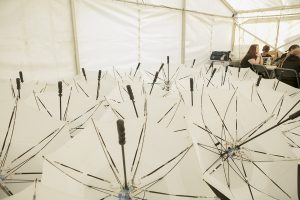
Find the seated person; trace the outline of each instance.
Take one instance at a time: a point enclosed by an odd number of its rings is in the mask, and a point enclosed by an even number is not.
[[[300,48],[297,48],[288,53],[284,60],[282,62],[281,67],[283,68],[292,69],[296,70],[297,74],[298,75],[299,75],[300,69]],[[296,78],[289,78],[283,77],[281,80],[281,81],[294,87],[298,87],[297,81]]]
[[[272,59],[272,57],[269,53],[270,47],[267,45],[265,45],[262,50],[263,52],[262,51],[261,55],[263,59],[263,64],[267,64],[267,60],[270,59]],[[271,64],[271,63],[272,62],[268,63]]]
[[[288,52],[290,52],[295,49],[300,47],[298,46],[300,45],[294,44],[290,46],[286,53],[282,54],[282,56],[281,57],[276,59],[274,63],[275,65],[279,66],[282,62],[286,56]]]
[[[252,65],[255,64],[263,64],[263,60],[261,55],[259,53],[259,45],[255,44],[252,44],[249,49],[247,53],[244,58],[243,58],[241,62],[241,66],[242,68],[246,68],[250,67],[252,70]]]

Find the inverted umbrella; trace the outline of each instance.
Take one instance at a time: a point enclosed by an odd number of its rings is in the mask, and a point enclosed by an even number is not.
[[[193,146],[189,140],[185,135],[172,133],[158,124],[150,121],[145,116],[133,119],[125,119],[124,128],[121,124],[117,126],[115,121],[111,122],[106,121],[94,122],[94,121],[71,141],[52,155],[45,158],[44,171],[42,180],[47,185],[58,189],[62,189],[66,192],[82,198],[91,199],[114,199],[118,198],[123,199],[129,198],[136,199],[181,199],[183,198],[214,199],[214,196],[207,186],[202,180],[196,166],[191,167],[195,162]],[[118,131],[122,133],[126,132],[126,136],[118,137]],[[123,151],[126,159],[122,159],[121,148]],[[118,141],[122,144],[123,148],[119,145]],[[127,178],[125,183],[125,174]]]
[[[230,199],[296,199],[297,194],[296,177],[297,158],[290,150],[289,146],[285,142],[283,138],[272,119],[272,115],[270,115],[244,98],[235,91],[208,89],[210,90],[203,90],[199,95],[200,101],[198,106],[194,106],[188,118],[189,124],[189,128],[194,140],[194,144],[198,146],[197,151],[204,179],[220,191]],[[291,119],[297,116],[292,115]]]
[[[1,111],[0,115],[1,123],[0,130],[2,134],[0,138],[1,143],[0,156],[1,192],[2,196],[15,194],[37,178],[40,178],[42,171],[42,154],[47,154],[60,146],[69,139],[69,134],[65,124],[56,120],[50,118],[42,113],[36,112],[17,99],[13,102],[8,102],[6,101],[1,103]]]

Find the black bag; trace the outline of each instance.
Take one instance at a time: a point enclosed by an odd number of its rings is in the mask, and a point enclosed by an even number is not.
[[[230,60],[229,56],[231,51],[213,51],[210,57],[210,60],[223,61],[228,61]]]

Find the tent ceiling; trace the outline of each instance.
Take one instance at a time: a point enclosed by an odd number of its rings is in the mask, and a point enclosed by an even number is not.
[[[300,3],[300,1],[298,0],[253,0],[249,1],[239,0],[227,0],[228,3],[239,13],[239,12],[250,11],[260,9],[265,9],[274,8],[276,9],[281,8],[286,6],[299,5]]]

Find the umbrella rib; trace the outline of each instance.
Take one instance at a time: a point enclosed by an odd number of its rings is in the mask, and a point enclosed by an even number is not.
[[[278,101],[275,106],[272,112],[273,115],[275,111],[277,107],[278,106],[279,106],[278,113],[277,111],[277,116],[278,118],[283,102],[284,98],[284,94]],[[280,103],[280,107],[279,105]]]
[[[36,95],[35,91],[33,89],[33,93],[36,105],[37,105],[39,112],[40,110],[40,109]]]
[[[132,179],[134,180],[139,166],[141,157],[143,150],[144,144],[146,133],[146,129],[147,125],[146,127],[147,118],[146,117],[146,122],[145,122],[143,131],[144,131],[142,142],[142,144],[141,149],[139,153],[139,157],[135,170],[133,174],[133,178]]]
[[[43,156],[44,159],[52,166],[58,170],[63,174],[70,178],[76,182],[82,185],[95,190],[98,191],[99,191],[106,194],[111,195],[109,192],[114,193],[113,191],[102,188],[101,188],[94,186],[89,185],[72,176],[61,169],[53,163]]]
[[[216,149],[218,149],[207,145],[206,145],[198,143],[197,142],[198,146],[199,146],[215,154],[220,155],[219,153],[214,151],[208,148]]]
[[[149,176],[154,174],[154,173],[158,171],[169,164],[177,158],[189,150],[192,146],[192,145],[186,148],[178,154],[177,155],[173,157],[169,160],[155,169],[149,173],[141,177],[141,179],[143,179]]]
[[[255,153],[262,154],[270,156],[278,157],[283,158],[290,159],[292,158],[281,155],[277,154],[272,154],[261,151],[254,150],[246,148],[244,148],[248,151],[255,152]]]
[[[10,80],[11,87],[12,95],[15,99],[16,94],[15,96],[15,92],[12,82],[11,78]]]
[[[210,138],[217,148],[217,145],[215,144],[221,144],[221,148],[222,150],[222,147],[225,151],[225,149],[222,143],[223,140],[221,136],[220,140],[221,138],[221,142],[218,141],[217,137],[220,138],[217,136],[215,136],[208,128],[206,124],[204,119],[203,108],[203,104],[204,88],[204,83],[202,86],[201,95],[201,99],[200,97],[201,103],[200,101],[201,113],[200,111],[202,121],[205,126],[205,129],[204,129],[198,125],[194,124],[196,123],[193,124],[197,126],[208,133]],[[211,135],[213,135],[217,141],[217,143],[215,143]],[[221,155],[221,150],[218,151],[220,152]]]
[[[198,199],[201,198],[213,198],[215,197],[201,196],[190,195],[180,194],[173,194],[169,193],[161,192],[150,190],[144,190],[145,192],[157,194],[169,196],[179,197],[190,198]]]
[[[234,140],[226,125],[224,121],[221,117],[219,112],[214,103],[210,96],[211,95],[208,95],[211,103],[212,103],[213,106],[217,114],[223,125],[225,129],[228,133],[232,140],[234,141]]]
[[[57,133],[46,143],[43,147],[30,157],[24,161],[12,168],[8,171],[4,178],[6,178],[15,172],[23,166],[38,154],[51,142],[52,142],[52,141],[61,131],[65,126],[64,124]]]
[[[12,163],[24,156],[26,154],[33,149],[43,142],[58,131],[60,129],[58,128],[53,131],[47,136],[41,140],[36,144],[21,154],[11,161],[11,163]]]
[[[131,172],[132,172],[136,159],[140,146],[142,139],[142,138],[144,131],[144,126],[145,126],[144,124],[140,133],[138,144],[136,149],[134,157],[131,168]]]
[[[39,101],[43,107],[47,112],[50,116],[51,118],[52,116],[52,114],[50,112],[41,100],[37,95],[38,102]]]
[[[17,105],[18,99],[16,102],[14,114],[13,121],[12,128],[9,141],[8,145],[5,152],[2,161],[1,159],[0,169],[2,169],[4,167],[8,153],[10,149],[11,144],[13,136],[14,136],[14,131],[16,122],[17,114]],[[1,154],[2,156],[2,152],[1,150]]]
[[[282,135],[285,137],[296,146],[298,147],[296,148],[300,148],[300,146],[294,142],[294,141],[285,134]],[[290,145],[291,145],[291,144],[290,143]]]
[[[178,103],[174,103],[173,107],[172,105],[171,107],[161,118],[156,122],[159,123],[169,114],[169,113],[176,105]]]
[[[71,123],[77,120],[89,112],[97,106],[98,106],[95,110],[94,112],[97,110],[102,103],[102,101],[98,104],[96,104],[90,108],[82,114],[70,121],[69,123]]]
[[[229,189],[230,187],[229,176],[229,169],[228,171],[227,175],[226,172],[224,164],[222,164],[223,172],[224,170],[224,175],[226,182],[226,183],[228,187]],[[229,167],[228,165],[228,170],[229,168]],[[227,161],[228,163],[228,158]],[[227,176],[228,173],[228,178]]]
[[[268,176],[255,162],[251,161],[251,162],[258,170],[259,168],[259,172],[260,170],[272,183],[284,193],[287,197],[291,198],[291,197],[287,192],[282,189],[284,188],[282,188],[272,179],[270,179],[272,178]]]
[[[265,120],[246,133],[237,141],[241,141],[244,137],[248,136],[247,137],[246,139],[249,138],[254,134],[260,129],[270,120],[274,117],[272,115],[270,116]]]
[[[180,66],[179,65],[175,72],[174,73],[171,78],[170,81],[174,78],[175,80],[178,75],[178,73],[177,72],[179,71]],[[178,80],[184,79],[182,78]],[[176,74],[177,74],[177,75]],[[175,75],[176,75],[176,76]]]
[[[78,93],[79,93],[79,91],[76,83],[77,83],[73,77],[73,79],[74,85]]]
[[[70,93],[69,94],[67,103],[66,108],[65,110],[63,119],[66,120],[67,116],[67,114],[70,102],[70,99],[72,91],[72,87],[71,86]]]
[[[110,167],[116,179],[121,186],[122,186],[121,182],[119,178],[116,173],[117,172],[118,174],[119,172],[116,165],[115,164],[115,163],[112,158],[108,150],[104,141],[100,132],[96,126],[93,119],[92,120],[95,130],[96,134],[97,134],[98,138],[99,141],[105,156]],[[116,170],[116,172],[115,171]]]
[[[104,96],[105,99],[108,104],[113,112],[118,119],[119,117],[119,116],[123,119],[125,119],[117,110],[113,108],[106,97]]]
[[[261,97],[258,91],[256,90],[257,95],[266,113],[267,112],[268,112],[266,108],[264,103],[263,102]]]
[[[154,78],[155,75],[148,71],[145,72],[153,76]],[[164,80],[159,77],[156,77],[159,79],[163,81]]]
[[[189,146],[182,157],[176,162],[174,166],[172,166],[172,168],[164,174],[164,175],[157,179],[139,188],[137,188],[139,189],[132,192],[135,192],[139,190],[142,190],[136,194],[135,194],[134,198],[135,197],[141,193],[144,192],[143,188],[147,189],[146,190],[156,184],[168,175],[182,160],[184,157],[185,159],[185,157],[193,145]]]
[[[248,187],[252,200],[254,200],[253,193],[251,189],[251,187],[249,183],[246,171],[242,160],[241,159],[241,163],[245,178],[246,182],[248,186]]]
[[[7,139],[11,126],[11,125],[13,121],[13,119],[15,115],[16,110],[16,106],[14,106],[10,119],[7,131],[5,137],[4,141],[3,142],[0,154],[0,159],[2,156],[2,155],[4,148],[6,144]]]
[[[283,119],[296,107],[300,102],[300,100],[298,100],[285,114],[279,121],[277,124],[280,124],[278,123],[282,122]]]
[[[170,120],[167,126],[168,127],[169,127],[175,117],[175,115],[176,115],[180,105],[181,101],[180,99],[176,107],[175,111]]]
[[[17,179],[5,179],[7,180],[3,181],[3,183],[8,184],[18,184],[31,183],[35,181],[36,180],[31,180]]]
[[[88,97],[90,96],[86,93],[86,92],[78,82],[76,82],[76,83],[84,94]]]
[[[4,190],[4,193],[8,196],[12,196],[13,194],[9,189],[9,188],[1,183],[0,184],[0,188],[3,192]]]
[[[85,173],[81,171],[70,166],[57,161],[54,161],[55,163],[61,165],[61,166],[72,170],[81,174],[83,174]],[[88,173],[85,174],[89,177],[90,177],[100,180],[107,183],[111,183],[111,182],[102,178],[98,177],[95,176]]]

